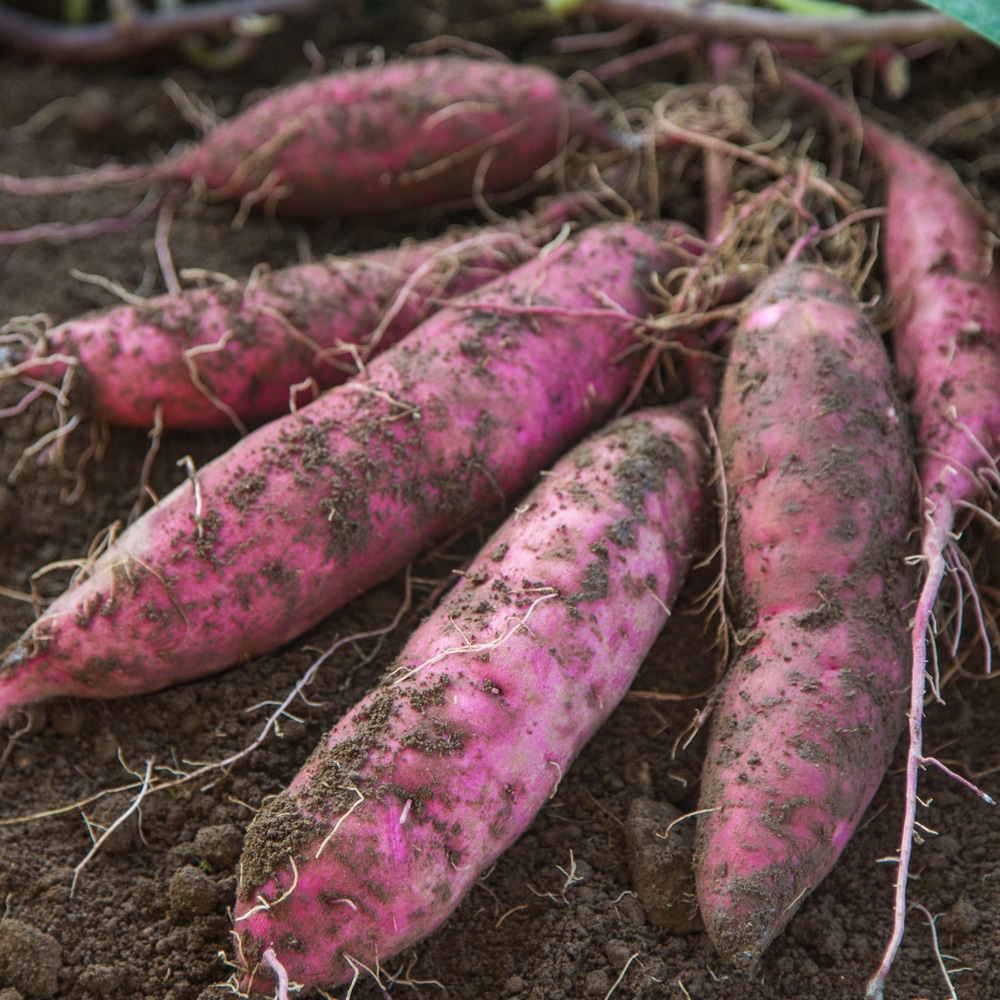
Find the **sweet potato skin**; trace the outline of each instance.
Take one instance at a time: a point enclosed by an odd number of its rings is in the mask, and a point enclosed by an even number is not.
[[[1000,381],[1000,272],[994,264],[995,237],[985,212],[964,187],[950,165],[896,137],[874,131],[874,147],[889,169],[886,202],[886,230],[882,245],[887,282],[893,305],[893,353],[901,376],[910,391],[924,501],[929,510],[944,504],[953,518],[957,502],[974,502],[983,491],[976,471],[992,465],[1000,450],[1000,398],[995,390]]]
[[[28,378],[56,381],[73,365],[73,396],[96,418],[120,425],[150,428],[158,419],[165,428],[199,430],[257,425],[289,411],[292,388],[311,379],[317,392],[342,383],[357,371],[358,363],[391,346],[439,307],[444,298],[470,291],[532,256],[551,228],[520,232],[514,224],[473,234],[461,229],[433,240],[403,243],[399,247],[263,272],[246,283],[191,289],[76,317],[47,330],[30,356],[13,356],[8,348],[7,367]],[[396,298],[420,268],[425,275],[412,283],[398,304]],[[380,330],[381,318],[392,307],[394,317]]]
[[[649,312],[651,274],[673,268],[680,259],[671,241],[695,242],[683,226],[611,224],[592,229],[441,311],[369,365],[366,376],[331,390],[313,404],[256,430],[175,490],[133,524],[95,565],[90,577],[58,598],[0,661],[0,718],[21,703],[60,694],[110,698],[149,691],[210,673],[287,642],[353,597],[400,570],[430,541],[527,489],[533,477],[578,438],[608,418],[629,387],[635,322]]]
[[[903,938],[908,907],[906,899],[916,833],[920,771],[924,765],[923,722],[929,646],[935,642],[934,615],[946,573],[963,557],[957,554],[956,524],[997,479],[1000,433],[1000,273],[994,262],[997,237],[990,218],[949,164],[924,149],[854,113],[828,89],[795,73],[787,77],[856,135],[879,162],[885,174],[886,200],[881,256],[893,313],[892,350],[913,415],[920,497],[920,562],[923,580],[912,612],[907,761],[903,827],[897,857],[893,928],[879,967],[867,985],[865,997],[881,1000],[887,978]]]
[[[414,943],[443,923],[481,873],[515,840],[554,791],[573,758],[623,696],[669,612],[695,549],[704,506],[705,452],[692,421],[675,408],[660,408],[620,418],[563,457],[486,545],[448,596],[411,637],[381,686],[362,701],[328,734],[289,787],[260,810],[247,833],[235,917],[245,971],[244,990],[270,992],[270,973],[258,962],[269,947],[293,981],[309,986],[335,986],[353,976],[349,958],[372,966]]]
[[[886,351],[847,288],[826,268],[792,264],[770,278],[752,298],[734,340],[717,417],[730,503],[726,547],[741,645],[715,707],[703,777],[696,851],[696,882],[705,925],[718,950],[728,959],[755,961],[835,863],[878,786],[904,723],[909,645],[906,606],[912,592],[906,536],[912,513],[912,453],[905,414],[896,396]]]
[[[208,138],[163,171],[191,183],[197,181],[218,196],[272,200],[284,214],[309,218],[389,212],[470,201],[475,193],[488,194],[518,188],[557,156],[571,138],[581,137],[612,146],[610,135],[586,105],[571,96],[557,77],[542,68],[456,57],[436,57],[333,73],[279,92],[218,127]]]
[[[784,77],[858,135],[885,171],[885,221],[881,244],[882,264],[893,309],[892,352],[913,414],[923,501],[930,516],[948,532],[958,502],[973,502],[982,492],[976,473],[992,464],[1000,451],[1000,398],[995,390],[1000,381],[1000,272],[995,263],[996,227],[947,161],[855,114],[825,87],[799,73],[785,72]]]

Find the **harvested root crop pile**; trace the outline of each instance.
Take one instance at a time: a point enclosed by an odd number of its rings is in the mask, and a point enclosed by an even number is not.
[[[293,22],[229,74],[207,72],[168,49],[142,67],[123,62],[79,68],[0,53],[0,176],[89,175],[94,182],[20,193],[0,182],[0,998],[219,1000],[233,990],[278,997],[966,999],[1000,996],[1000,816],[975,794],[997,795],[999,687],[985,677],[1000,602],[995,389],[983,384],[1000,326],[991,291],[966,295],[968,317],[947,345],[910,343],[905,360],[895,322],[936,311],[914,288],[922,274],[956,295],[946,323],[962,311],[962,287],[984,290],[1000,211],[996,53],[984,41],[899,50],[909,60],[910,88],[894,105],[886,95],[882,55],[849,66],[784,45],[737,41],[730,50],[604,13],[562,20],[505,0],[396,6],[391,16],[361,4]],[[312,187],[298,201],[272,158],[303,133],[298,111],[224,178],[192,170],[192,190],[172,190],[176,166],[196,159],[175,149],[260,104],[266,93],[340,66],[390,60],[509,58],[506,71],[559,98],[554,120],[525,105],[499,125],[484,106],[491,87],[472,79],[479,132],[462,138],[462,103],[424,106],[411,83],[410,124],[445,131],[453,149],[401,167],[379,160],[382,136],[365,134],[383,174],[341,202]],[[850,85],[868,119],[951,166],[977,210],[923,247],[914,227],[934,220],[930,195],[911,212],[879,132],[862,146],[853,108],[840,112],[778,74],[792,68],[844,95]],[[900,830],[915,804],[905,715],[922,580],[920,527],[940,572],[919,762],[914,837],[900,951],[883,961],[892,939]],[[369,297],[325,326],[323,317],[353,292]],[[96,183],[141,165],[140,185]],[[962,409],[982,393],[974,441]],[[522,158],[482,136],[533,144]],[[141,320],[122,347],[104,332]],[[143,371],[143,348],[156,343],[156,372]],[[450,96],[464,77],[435,73]]]

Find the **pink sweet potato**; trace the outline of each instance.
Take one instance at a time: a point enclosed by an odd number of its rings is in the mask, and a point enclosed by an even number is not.
[[[921,554],[925,575],[913,619],[910,707],[910,748],[907,767],[906,815],[900,851],[893,932],[881,964],[869,986],[868,997],[881,998],[883,984],[902,939],[906,906],[906,888],[916,815],[918,771],[928,761],[922,757],[922,719],[928,642],[932,640],[932,618],[947,568],[957,516],[1000,482],[997,464],[1000,453],[1000,272],[993,263],[997,238],[984,211],[946,162],[854,114],[827,89],[807,78],[789,74],[789,80],[857,134],[878,159],[886,174],[886,214],[881,256],[893,308],[893,346],[896,363],[909,393],[915,424],[921,504]]]
[[[254,425],[288,412],[293,388],[310,380],[314,392],[341,383],[378,352],[389,347],[439,307],[444,298],[472,290],[532,256],[556,229],[513,225],[477,231],[459,230],[434,240],[258,274],[247,283],[193,289],[86,314],[49,329],[35,341],[9,335],[0,350],[0,376],[57,382],[73,367],[72,395],[89,414],[114,424],[149,428],[159,416],[165,428],[201,430],[218,427]]]
[[[526,183],[577,138],[613,146],[614,140],[587,105],[571,96],[557,77],[542,68],[456,57],[437,57],[334,73],[279,91],[217,128],[198,145],[155,166],[111,167],[63,178],[0,178],[0,189],[23,194],[66,192],[123,182],[199,184],[215,197],[278,205],[285,215],[309,218],[389,212],[470,201],[474,194],[510,191]]]
[[[444,601],[411,637],[382,685],[351,710],[325,738],[287,789],[264,804],[247,831],[235,917],[246,991],[270,993],[273,967],[304,988],[333,986],[350,979],[359,962],[371,968],[433,931],[447,918],[482,872],[521,834],[555,789],[572,760],[625,694],[652,642],[665,623],[697,543],[698,520],[704,515],[705,453],[692,422],[676,409],[662,408],[623,417],[564,456],[488,543]]]
[[[847,287],[824,266],[787,265],[757,289],[734,336],[717,419],[729,501],[726,549],[740,646],[715,708],[704,768],[696,849],[696,887],[707,931],[723,957],[754,963],[837,860],[879,784],[904,723],[908,650],[907,607],[912,587],[905,562],[912,501],[912,456],[905,416],[895,395],[886,350]]]
[[[433,539],[509,500],[571,443],[607,418],[626,393],[634,372],[635,327],[649,312],[652,276],[674,268],[697,240],[679,224],[599,225],[441,310],[368,366],[366,374],[331,390],[317,401],[257,430],[198,472],[130,526],[95,564],[88,578],[62,595],[0,659],[0,718],[29,701],[60,694],[111,698],[151,690],[216,671],[291,640],[356,595],[399,570]]]
[[[1000,313],[1000,273],[993,262],[996,240],[987,214],[964,187],[950,165],[851,112],[830,91],[806,77],[790,73],[785,76],[861,137],[883,165],[887,179],[885,228],[882,244],[883,266],[893,306],[893,352],[904,385],[911,392],[925,521],[924,553],[928,556],[928,579],[936,577],[935,596],[945,567],[932,551],[945,549],[958,506],[977,500],[984,488],[980,478],[985,469],[994,472],[1000,450]],[[922,645],[925,632],[921,629],[915,635]]]

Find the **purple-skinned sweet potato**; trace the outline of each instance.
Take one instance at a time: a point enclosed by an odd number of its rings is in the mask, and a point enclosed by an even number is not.
[[[518,837],[553,793],[576,754],[621,700],[667,617],[697,546],[700,520],[705,514],[706,451],[690,418],[677,408],[656,408],[618,419],[564,456],[489,541],[433,614],[418,627],[380,685],[338,722],[286,790],[264,804],[247,831],[234,918],[245,991],[270,994],[277,966],[302,988],[331,987],[351,979],[359,964],[372,968],[433,931],[448,917],[477,878]]]
[[[557,76],[539,67],[450,56],[389,62],[383,65],[331,73],[276,92],[215,129],[197,145],[152,166],[110,166],[63,178],[0,177],[0,189],[19,195],[83,191],[109,183],[182,184],[202,186],[213,197],[272,204],[289,216],[318,219],[341,215],[376,214],[470,202],[474,196],[514,190],[527,183],[577,139],[590,140],[609,147],[617,142],[588,105],[572,96]]]
[[[892,351],[913,412],[920,494],[921,559],[924,577],[913,617],[911,636],[911,679],[905,822],[900,847],[893,933],[866,995],[880,1000],[887,975],[902,940],[907,907],[906,892],[918,802],[918,773],[924,764],[922,722],[929,642],[933,642],[933,616],[954,544],[956,519],[1000,484],[1000,393],[1000,271],[995,264],[997,235],[985,210],[970,194],[948,163],[852,112],[828,89],[797,73],[786,77],[861,139],[883,167],[886,182],[884,235],[881,244],[884,273],[893,308]]]
[[[908,670],[907,604],[912,592],[906,545],[912,514],[912,454],[906,417],[896,396],[887,352],[849,289],[826,267],[792,264],[773,274],[752,296],[734,336],[717,419],[729,501],[726,548],[739,648],[715,707],[704,767],[696,847],[696,888],[707,931],[723,957],[754,963],[835,863],[877,789],[904,724]]]
[[[94,564],[88,577],[55,600],[0,659],[0,719],[27,702],[57,695],[109,698],[150,691],[217,671],[291,640],[355,596],[399,571],[431,541],[484,514],[497,512],[572,443],[607,419],[625,396],[634,374],[636,331],[651,311],[653,275],[670,271],[698,247],[698,240],[679,223],[598,225],[446,307],[368,365],[365,374],[331,390],[312,404],[260,428],[190,477],[129,527]]]
[[[73,368],[72,398],[93,417],[119,425],[150,428],[159,420],[166,429],[204,430],[234,425],[243,430],[288,412],[297,385],[303,388],[295,403],[307,402],[317,393],[345,381],[376,354],[391,346],[451,297],[470,291],[531,257],[559,228],[527,221],[523,224],[456,230],[436,239],[255,274],[250,281],[185,290],[86,314],[50,328],[36,338],[8,333],[0,350],[0,376],[58,383]]]

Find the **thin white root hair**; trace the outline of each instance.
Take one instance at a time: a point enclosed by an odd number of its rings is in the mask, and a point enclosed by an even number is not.
[[[172,79],[168,78],[162,82],[162,88],[183,118],[194,128],[199,136],[203,137],[208,135],[219,124],[220,119],[212,107],[199,97],[186,91]]]
[[[114,542],[122,524],[117,520],[97,534],[91,543],[86,556],[81,559],[59,560],[46,564],[33,572],[29,578],[32,601],[37,616],[42,616],[45,601],[40,595],[37,584],[42,577],[55,570],[72,568],[73,572],[66,587],[67,591],[72,590],[90,576],[98,559]]]
[[[154,413],[154,425],[148,433],[150,445],[145,454],[140,475],[139,494],[129,513],[128,520],[129,525],[140,516],[147,496],[153,499],[154,506],[158,504],[158,498],[150,487],[149,482],[152,468],[161,445],[164,426],[162,401],[157,401]]]
[[[357,798],[347,810],[340,815],[330,831],[320,844],[316,851],[314,858],[318,859],[321,855],[326,847],[342,825],[359,805],[365,801],[365,796],[354,784],[341,787],[356,794]]]
[[[313,681],[321,666],[337,651],[347,644],[370,638],[382,639],[397,628],[404,615],[412,605],[412,583],[408,569],[405,597],[390,623],[382,628],[349,635],[337,640],[317,658],[291,690],[270,715],[255,740],[236,754],[217,762],[184,762],[197,767],[196,771],[181,775],[178,780],[162,787],[169,787],[219,769],[225,770],[258,748],[272,731],[277,732],[280,718],[290,715],[288,708],[297,697],[305,698],[302,693]],[[381,642],[375,648],[362,662],[368,662],[376,655]],[[203,792],[211,787],[211,783],[202,787]],[[250,711],[259,706],[251,706]]]
[[[234,923],[247,919],[255,913],[269,911],[290,897],[297,887],[299,879],[299,872],[293,855],[289,854],[289,860],[293,873],[293,880],[288,889],[277,898],[271,901],[266,900],[262,895],[257,895],[258,904],[247,911],[239,917],[234,918]]]
[[[227,329],[215,343],[200,345],[185,349],[183,353],[183,357],[191,382],[200,393],[229,419],[240,434],[245,435],[247,431],[247,427],[232,407],[215,394],[202,379],[195,360],[198,355],[210,353],[222,352],[234,335],[233,329]]]
[[[175,215],[175,209],[184,186],[177,185],[165,197],[157,213],[154,234],[154,249],[167,292],[172,295],[181,294],[182,286],[177,274],[169,244],[170,233]]]
[[[139,306],[145,303],[145,297],[130,292],[119,283],[103,275],[81,271],[72,267],[69,271],[70,276],[83,283],[97,286],[112,294],[123,302],[133,306]]]
[[[34,402],[42,395],[45,390],[45,386],[41,384],[37,384],[24,396],[15,404],[0,410],[0,419],[7,419],[24,413],[30,406]]]
[[[297,412],[300,406],[299,397],[300,393],[310,392],[312,396],[311,402],[315,400],[319,396],[321,391],[318,383],[311,375],[305,379],[289,386],[289,412],[293,413]]]
[[[391,986],[402,985],[406,985],[416,989],[422,986],[434,986],[444,992],[448,992],[447,988],[438,980],[419,980],[412,978],[411,972],[417,960],[415,957],[406,967],[405,971],[401,965],[398,972],[394,974],[385,974]]]
[[[202,514],[203,506],[201,487],[194,461],[190,455],[186,455],[177,461],[177,466],[185,469],[188,478],[192,483],[195,501],[195,509],[194,518],[199,540],[203,538],[204,532],[204,522]]]
[[[949,562],[949,567],[959,580],[964,582],[968,590],[977,621],[979,636],[985,659],[983,670],[986,675],[992,674],[992,651],[996,635],[990,636],[990,626],[992,622],[984,612],[981,599],[972,574],[972,569],[967,556],[953,541],[948,547],[945,554]]]
[[[720,562],[717,580],[698,600],[696,606],[699,611],[707,610],[713,603],[719,619],[717,640],[721,645],[721,661],[724,669],[729,660],[731,627],[726,607],[726,597],[730,590],[727,577],[728,573],[726,542],[729,521],[728,488],[721,448],[713,421],[706,408],[702,408],[701,414],[713,460],[713,472],[712,481],[717,487],[716,505],[719,511],[719,541],[717,546],[698,567],[706,566],[717,554]]]
[[[0,596],[9,599],[25,603],[35,603],[35,597],[31,594],[3,586],[0,586]]]
[[[16,745],[20,737],[26,734],[32,729],[33,720],[29,712],[26,716],[26,721],[24,725],[9,735],[6,746],[0,756],[0,772],[2,772],[3,767],[10,754]]]
[[[989,478],[995,483],[1000,476],[1000,468],[995,457],[968,425],[958,419],[956,407],[951,406],[947,414],[951,423],[965,433],[980,454],[983,463],[977,463],[977,476],[982,482],[985,473],[990,474]]]
[[[959,500],[956,504],[957,507],[967,510],[984,520],[996,530],[1000,531],[1000,521],[981,506],[964,500]]]
[[[624,979],[630,967],[640,954],[639,951],[631,954],[618,976],[602,1000],[609,1000],[612,995]]]
[[[514,635],[523,630],[532,634],[527,622],[538,605],[559,596],[557,591],[553,590],[543,594],[534,600],[522,618],[512,616],[505,619],[503,632],[495,638],[487,642],[448,647],[416,666],[405,670],[401,666],[391,673],[387,680],[393,687],[405,682],[426,668],[452,655],[493,651],[505,643]]]
[[[487,236],[475,236],[462,240],[435,253],[412,272],[397,292],[365,344],[365,353],[368,357],[381,341],[389,325],[397,316],[415,288],[423,278],[440,268],[442,264],[447,264],[452,272],[461,266],[461,254],[467,250],[481,250],[486,243],[509,241],[517,235],[513,233],[499,233],[491,238]],[[440,278],[442,288],[446,283],[448,274]]]
[[[564,869],[560,866],[556,866],[557,870],[564,875],[565,881],[561,889],[561,893],[565,901],[566,891],[574,885],[584,881],[583,876],[576,875],[577,867],[573,851],[571,848],[569,851],[569,870]]]
[[[30,446],[26,447],[8,475],[8,483],[13,484],[18,480],[29,459],[35,455],[46,451],[50,445],[55,445],[54,455],[57,459],[61,459],[64,439],[79,425],[81,419],[79,415],[74,415],[40,438]]]
[[[64,487],[60,494],[62,502],[68,506],[75,504],[85,491],[86,485],[86,478],[85,471],[91,459],[96,457],[99,461],[103,456],[110,439],[110,427],[107,422],[99,419],[93,421],[90,426],[90,442],[82,451],[77,460],[75,468],[71,474],[75,481],[73,488],[68,490]]]
[[[353,970],[354,975],[348,990],[343,1000],[350,1000],[355,986],[359,978],[361,970],[368,973],[384,996],[388,996],[387,992],[384,985],[381,980],[381,971],[376,957],[376,968],[374,971],[369,967],[359,960],[349,955],[345,952],[343,958]]]
[[[231,275],[224,272],[200,268],[183,268],[180,272],[181,279],[186,282],[191,282],[202,288],[217,285],[222,291],[232,294],[244,288],[244,283]],[[249,288],[257,280],[260,273],[269,270],[268,264],[257,264],[252,270],[245,287]]]
[[[276,726],[279,719],[286,714],[289,706],[313,680],[322,664],[339,649],[349,643],[368,638],[382,638],[394,630],[412,605],[412,579],[408,569],[406,577],[406,595],[392,621],[386,627],[343,637],[331,645],[310,667],[289,693],[271,714],[254,740],[237,752],[222,760],[207,762],[184,762],[196,768],[191,772],[178,773],[177,769],[161,765],[156,768],[172,775],[169,779],[151,783],[141,794],[171,789],[218,771],[225,771],[260,747]],[[59,815],[78,810],[108,795],[133,791],[144,786],[144,780],[99,791],[69,804],[24,815],[0,819],[0,826],[10,826]],[[215,781],[200,787],[202,791],[208,791]],[[368,656],[364,662],[377,655],[377,650]]]
[[[946,983],[951,1000],[959,1000],[958,996],[951,978],[956,972],[971,971],[967,966],[949,970],[945,963],[945,958],[954,960],[952,956],[942,954],[940,948],[936,925],[936,918],[921,904],[913,904],[912,908],[923,913],[927,920],[931,935],[934,954],[939,968]]]
[[[150,790],[153,771],[153,762],[151,758],[146,762],[145,771],[139,791],[128,808],[111,824],[104,831],[94,842],[91,849],[83,859],[74,869],[70,890],[70,899],[74,895],[79,877],[85,867],[97,853],[108,838],[129,816],[138,811],[144,797]]]
[[[253,289],[248,281],[243,303],[256,312],[268,317],[278,324],[290,338],[300,343],[313,353],[316,362],[323,362],[339,368],[347,374],[353,375],[356,370],[345,363],[338,364],[333,360],[339,354],[352,353],[352,348],[356,349],[356,345],[339,343],[331,347],[324,348],[316,341],[308,336],[301,330],[280,310],[266,303],[256,302],[247,304],[246,300]]]

